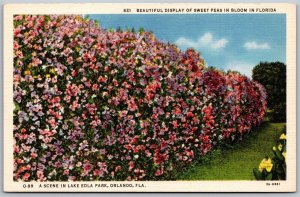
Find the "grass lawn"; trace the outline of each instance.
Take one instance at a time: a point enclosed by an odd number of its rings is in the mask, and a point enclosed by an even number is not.
[[[260,126],[259,130],[253,132],[246,137],[240,142],[236,144],[231,148],[226,148],[222,150],[215,150],[210,156],[209,154],[203,163],[194,165],[190,168],[178,176],[177,180],[255,180],[253,173],[253,168],[257,167],[263,158],[268,155],[272,156],[272,148],[276,143],[284,127],[285,123],[275,123],[265,122]]]

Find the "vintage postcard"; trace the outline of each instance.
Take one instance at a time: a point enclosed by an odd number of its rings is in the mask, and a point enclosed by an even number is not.
[[[4,8],[4,191],[9,192],[291,192],[296,191],[296,6],[292,4],[253,4],[191,3],[121,4],[100,3],[96,4],[6,4]]]

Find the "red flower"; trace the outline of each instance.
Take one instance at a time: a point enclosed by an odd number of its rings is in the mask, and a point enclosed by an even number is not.
[[[29,173],[25,173],[23,176],[23,180],[27,181],[29,179],[30,175]]]
[[[173,109],[173,113],[176,115],[180,115],[181,113],[181,111],[179,107],[176,107],[174,111]]]
[[[131,161],[129,162],[129,166],[128,170],[131,171],[132,171],[132,170],[134,167],[135,166],[133,161]]]
[[[187,115],[187,117],[189,117],[193,118],[194,116],[195,115],[191,112],[188,112]]]

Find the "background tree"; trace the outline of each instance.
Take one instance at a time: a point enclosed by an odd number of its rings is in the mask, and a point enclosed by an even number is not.
[[[260,83],[266,88],[267,94],[267,100],[268,108],[272,111],[270,115],[271,121],[279,122],[286,121],[286,65],[281,62],[261,62],[257,65],[256,65],[252,71],[252,79]]]

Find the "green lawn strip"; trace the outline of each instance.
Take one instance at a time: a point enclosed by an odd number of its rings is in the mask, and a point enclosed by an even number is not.
[[[253,173],[253,168],[257,167],[263,158],[267,155],[272,156],[272,148],[276,143],[279,137],[283,130],[285,123],[276,123],[264,122],[257,131],[255,131],[248,135],[240,142],[236,144],[231,148],[225,148],[212,151],[212,153],[204,158],[204,161],[191,167],[178,176],[177,180],[255,180]]]

